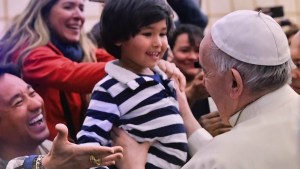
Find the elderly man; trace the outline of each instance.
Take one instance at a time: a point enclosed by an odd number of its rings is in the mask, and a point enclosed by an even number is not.
[[[271,17],[259,12],[241,10],[228,14],[214,24],[211,30],[202,41],[200,47],[200,63],[205,73],[204,84],[219,109],[222,120],[231,124],[233,128],[228,132],[213,138],[202,128],[193,119],[185,98],[183,92],[178,92],[181,112],[188,132],[189,146],[192,158],[183,168],[188,169],[210,169],[214,168],[221,169],[300,169],[299,139],[300,129],[300,97],[288,84],[291,77],[291,63],[288,41],[280,26]],[[118,129],[114,129],[113,137],[116,144],[123,145],[125,149],[124,160],[118,164],[120,168],[143,168],[142,164],[145,160],[145,156],[135,156],[135,163],[131,164],[133,154],[136,149],[143,151],[147,148],[149,144],[135,144],[125,133]]]
[[[300,94],[300,31],[298,31],[293,37],[291,40],[291,46],[290,44],[291,52],[291,56],[294,63],[296,64],[297,68],[293,69],[292,72],[292,81],[291,85],[294,90],[299,94]]]
[[[43,166],[46,168],[84,168],[114,164],[115,160],[122,158],[122,147],[107,147],[87,145],[78,145],[68,142],[67,137],[67,127],[61,124],[56,126],[58,134],[52,145],[52,142],[48,141],[49,131],[45,122],[44,115],[43,99],[35,92],[33,88],[18,77],[18,71],[10,65],[0,67],[0,168],[3,169],[7,166],[8,161],[19,156],[32,155],[27,157],[22,157],[11,161],[7,167],[10,169],[17,168],[21,166],[24,168],[32,168],[34,165],[37,169]]]

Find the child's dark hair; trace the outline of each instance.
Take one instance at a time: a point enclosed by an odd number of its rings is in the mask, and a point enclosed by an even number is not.
[[[100,21],[100,34],[102,38],[102,42],[105,49],[112,55],[116,58],[121,59],[121,52],[120,47],[115,44],[119,42],[125,41],[139,33],[141,28],[165,19],[167,26],[167,34],[173,25],[172,16],[172,10],[164,0],[109,0],[105,5],[104,9],[103,9]]]
[[[186,33],[188,34],[188,38],[190,45],[194,46],[197,45],[198,42],[201,42],[204,37],[203,31],[200,27],[190,24],[180,24],[179,26],[170,33],[168,40],[170,48],[173,49],[177,38],[178,38],[179,35]]]

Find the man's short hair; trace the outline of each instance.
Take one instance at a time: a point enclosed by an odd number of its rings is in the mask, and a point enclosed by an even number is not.
[[[6,73],[14,75],[21,78],[21,72],[18,66],[14,64],[7,64],[3,65],[0,65],[0,76],[4,75]]]

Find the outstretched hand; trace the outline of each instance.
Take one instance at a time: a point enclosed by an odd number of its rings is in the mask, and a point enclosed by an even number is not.
[[[123,150],[122,147],[118,146],[114,147],[107,147],[98,145],[94,145],[84,144],[80,145],[74,144],[68,141],[68,130],[66,126],[62,124],[57,124],[56,127],[57,133],[58,133],[53,142],[53,145],[48,155],[45,156],[42,162],[45,168],[50,169],[54,168],[55,169],[59,168],[64,169],[83,168],[84,169],[99,166],[105,166],[114,165],[116,160],[120,160],[123,156],[122,154]],[[99,165],[90,161],[90,156],[92,155],[102,163]]]

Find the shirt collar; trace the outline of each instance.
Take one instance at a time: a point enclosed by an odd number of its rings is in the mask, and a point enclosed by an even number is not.
[[[137,83],[138,79],[143,78],[144,82],[153,81],[153,79],[149,77],[145,76],[140,76],[120,66],[120,64],[119,60],[114,60],[112,61],[111,61],[106,64],[105,71],[112,77],[116,79],[120,82],[127,85],[127,86],[133,90],[134,90],[140,86],[140,85],[141,84]],[[158,66],[155,66],[152,70],[156,73],[160,75],[161,75],[163,80],[167,80],[168,79],[166,74],[162,71],[160,70]]]
[[[267,113],[272,113],[273,109],[272,104],[276,103],[278,105],[284,104],[284,102],[287,102],[287,98],[299,97],[298,96],[296,92],[287,84],[286,85],[261,97],[255,101],[249,104],[243,109],[239,111],[230,117],[229,120],[230,125],[234,127],[240,123],[241,123],[247,120],[251,119],[260,114]]]

